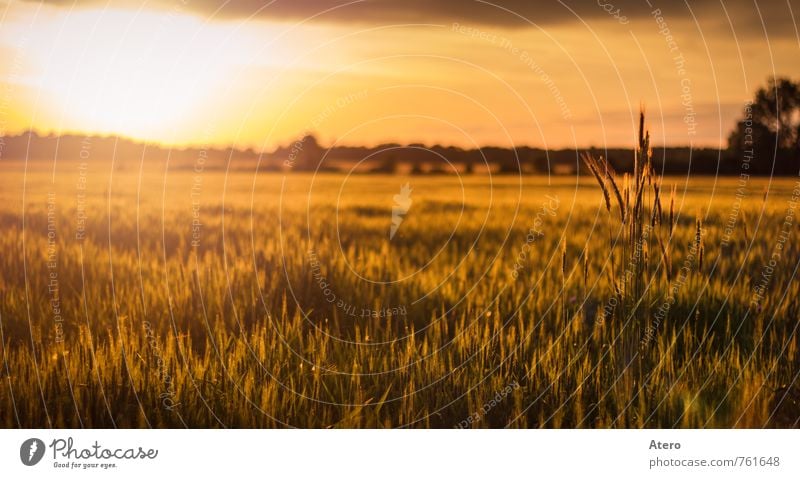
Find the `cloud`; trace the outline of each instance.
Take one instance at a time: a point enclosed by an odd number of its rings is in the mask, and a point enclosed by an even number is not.
[[[219,15],[239,17],[255,14],[276,19],[302,19],[317,15],[318,20],[340,22],[412,22],[417,23],[440,22],[472,22],[476,23],[517,26],[529,25],[526,19],[536,23],[545,24],[577,21],[578,17],[592,18],[609,15],[594,1],[574,1],[565,4],[552,0],[545,3],[526,0],[499,0],[495,1],[469,0],[331,0],[277,0],[271,3],[260,0],[239,0],[228,4],[219,11]],[[634,0],[616,0],[621,10],[636,10],[638,15],[642,14],[641,2]],[[215,11],[220,3],[214,1],[201,0],[194,6],[208,12]]]
[[[654,9],[659,8],[669,23],[693,23],[696,18],[702,28],[728,28],[728,15],[735,31],[743,36],[764,34],[758,15],[763,17],[769,37],[796,36],[795,16],[800,14],[800,0],[757,2],[753,0],[695,0],[691,2],[623,0],[373,0],[153,0],[147,4],[166,10],[190,12],[223,20],[254,18],[278,21],[296,21],[313,18],[315,22],[376,24],[397,23],[450,23],[455,22],[510,27],[530,27],[532,23],[540,25],[591,23],[598,20],[615,21],[614,14],[631,20],[646,19]],[[106,6],[106,0],[43,0],[51,5],[70,7],[74,4],[89,6]],[[140,7],[143,0],[122,0],[114,4]],[[23,0],[35,3],[42,0]]]

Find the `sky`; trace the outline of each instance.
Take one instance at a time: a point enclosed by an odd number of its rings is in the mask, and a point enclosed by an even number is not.
[[[725,146],[728,135],[754,91],[774,75],[800,80],[798,19],[800,0],[746,1],[587,0],[579,1],[369,0],[217,0],[61,0],[43,1],[0,0],[0,136],[32,130],[45,134],[112,134],[169,145],[207,145],[270,150],[311,132],[325,145],[374,145],[391,142],[435,144],[474,147],[489,145],[560,148],[632,146],[639,107],[644,104],[655,145]]]

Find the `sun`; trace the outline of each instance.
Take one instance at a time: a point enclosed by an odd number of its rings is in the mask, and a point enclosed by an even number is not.
[[[80,10],[53,22],[50,28],[39,29],[46,34],[29,40],[26,46],[29,61],[37,71],[31,87],[39,91],[41,115],[49,117],[54,126],[67,125],[64,129],[119,134],[140,138],[169,137],[170,131],[191,120],[224,90],[227,82],[254,53],[253,42],[246,42],[233,26],[208,23],[195,16],[164,12],[117,10]]]

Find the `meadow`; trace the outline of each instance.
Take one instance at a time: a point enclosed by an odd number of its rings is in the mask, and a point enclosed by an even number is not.
[[[233,171],[208,166],[180,171],[91,157],[88,161],[0,161],[0,344],[0,427],[559,427],[563,428],[714,427],[789,427],[798,425],[798,281],[798,178],[648,177],[642,201],[622,196],[637,189],[634,179],[619,182],[619,202],[590,175],[559,177],[474,174],[438,176]],[[408,183],[411,201],[393,238],[389,235],[397,195]],[[625,207],[634,213],[622,222]]]

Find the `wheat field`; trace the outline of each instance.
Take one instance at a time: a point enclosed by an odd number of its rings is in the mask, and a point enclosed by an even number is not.
[[[0,162],[0,344],[0,424],[4,427],[578,427],[797,427],[798,323],[798,227],[795,208],[800,189],[797,179],[686,177],[617,178],[615,189],[599,187],[608,176],[551,177],[506,175],[415,176],[282,173],[225,170],[224,165],[184,170],[145,168],[96,159],[85,161]],[[390,239],[396,196],[407,183],[412,201]]]

